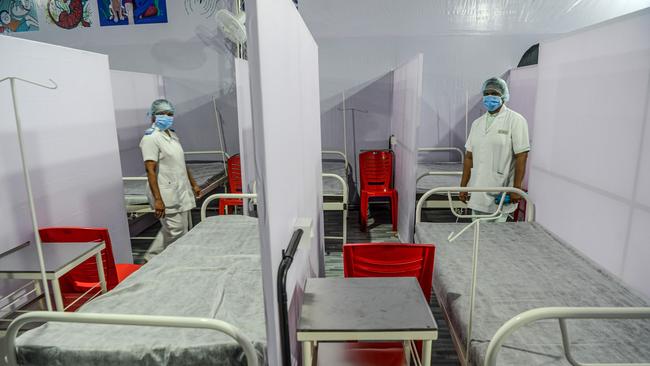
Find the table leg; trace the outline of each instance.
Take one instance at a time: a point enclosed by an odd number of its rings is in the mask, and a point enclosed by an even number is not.
[[[424,342],[423,340],[422,353],[422,365],[426,365],[427,366],[431,365],[432,351],[432,340],[425,340]]]
[[[63,302],[61,291],[59,284],[59,280],[60,279],[56,278],[50,281],[52,286],[52,287],[55,304],[56,310],[59,311],[65,311],[65,308]]]
[[[312,342],[308,341],[304,341],[302,344],[302,353],[303,361],[302,366],[312,366],[313,362],[313,347]]]
[[[100,284],[102,293],[106,293],[107,291],[107,286],[106,281],[103,264],[101,252],[98,252],[95,256]]]

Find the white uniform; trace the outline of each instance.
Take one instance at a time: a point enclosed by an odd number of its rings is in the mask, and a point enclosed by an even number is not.
[[[145,259],[149,260],[152,256],[161,252],[169,245],[186,233],[189,228],[189,219],[190,210],[196,206],[194,194],[187,174],[184,153],[178,137],[173,131],[169,130],[169,135],[154,126],[146,131],[140,145],[144,161],[154,161],[158,163],[157,170],[157,179],[161,197],[165,206],[165,217],[160,220],[162,225],[161,231],[145,255]],[[154,208],[154,199],[150,188],[147,183],[147,194],[150,205]]]
[[[488,113],[478,118],[472,125],[470,133],[465,146],[467,151],[473,154],[473,166],[468,184],[469,187],[490,187],[513,186],[515,171],[515,162],[514,155],[529,151],[530,147],[527,120],[522,116],[504,105],[488,125]],[[471,209],[485,213],[493,213],[497,208],[495,201],[496,194],[484,193],[472,193],[468,205]],[[516,210],[517,204],[504,205],[504,212],[509,213]]]

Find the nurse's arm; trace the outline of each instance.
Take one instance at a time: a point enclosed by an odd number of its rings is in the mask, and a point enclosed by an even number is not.
[[[157,179],[156,168],[157,170],[157,161],[148,160],[144,162],[147,175],[148,182],[155,202],[154,201],[155,218],[163,218],[165,215],[165,205],[162,199]]]
[[[463,172],[461,182],[461,187],[466,187],[470,179],[471,175],[471,170],[473,167],[473,155],[471,151],[466,151],[466,152],[463,164]],[[467,192],[460,192],[459,197],[462,202],[466,202],[468,197]]]
[[[523,152],[515,155],[515,172],[514,183],[513,185],[515,188],[522,189],[523,181],[525,174],[528,152]],[[519,201],[521,197],[518,195],[513,193],[510,195],[512,201],[515,202]]]
[[[192,187],[194,193],[196,198],[199,198],[201,193],[201,189],[199,185],[196,182],[189,169],[190,168],[186,168],[187,175]]]

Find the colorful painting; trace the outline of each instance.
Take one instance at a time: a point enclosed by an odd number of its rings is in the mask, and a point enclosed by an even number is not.
[[[167,13],[166,0],[130,0],[133,4],[134,23],[137,24],[162,23],[168,23]]]
[[[51,21],[62,29],[74,29],[78,27],[91,27],[91,13],[88,0],[49,0],[47,4],[47,12]]]
[[[129,24],[129,20],[126,7],[126,3],[131,1],[123,0],[97,0],[98,4],[98,9],[100,24],[102,26],[108,26],[125,25]]]
[[[20,32],[35,31],[39,30],[39,25],[37,17],[37,9],[33,0],[0,0],[0,33],[15,33]]]

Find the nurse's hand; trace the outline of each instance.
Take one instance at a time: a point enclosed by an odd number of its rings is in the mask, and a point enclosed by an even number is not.
[[[158,219],[164,218],[165,216],[165,206],[164,202],[160,199],[159,200],[155,200],[154,207],[155,213],[155,217]]]
[[[459,194],[459,198],[461,202],[466,203],[467,203],[468,197],[468,192],[460,192]]]
[[[193,185],[192,187],[195,197],[196,198],[200,198],[202,189],[201,191],[200,185],[199,187],[198,185]]]

